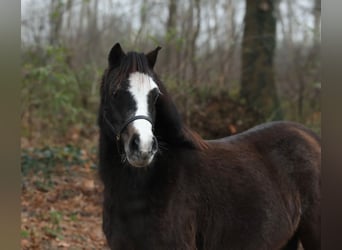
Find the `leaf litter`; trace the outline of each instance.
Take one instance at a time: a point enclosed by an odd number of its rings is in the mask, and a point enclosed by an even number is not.
[[[81,152],[78,156],[83,159],[79,161],[75,161],[75,155],[71,156],[65,153],[66,149],[62,149],[65,158],[69,163],[63,162],[56,153],[58,150],[54,148],[56,157],[46,161],[52,155],[47,152],[45,147],[43,153],[39,152],[37,157],[37,151],[24,150],[22,157],[22,168],[26,168],[22,178],[21,211],[21,245],[22,249],[41,249],[45,250],[64,249],[76,250],[81,249],[108,249],[102,230],[102,192],[103,188],[98,176],[94,163],[96,158],[92,153]],[[54,162],[47,173],[43,167],[48,161],[50,165],[53,160]],[[29,162],[30,166],[23,166]],[[39,168],[34,168],[43,163]]]

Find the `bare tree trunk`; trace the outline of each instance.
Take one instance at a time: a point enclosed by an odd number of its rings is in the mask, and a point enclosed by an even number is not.
[[[190,77],[189,70],[191,70],[191,65],[192,61],[191,56],[191,43],[188,43],[192,38],[194,19],[194,0],[190,0],[189,3],[190,3],[185,16],[186,20],[183,20],[183,25],[184,27],[184,22],[186,27],[182,30],[181,37],[187,42],[183,43],[182,49],[183,53],[183,59],[184,59],[182,64],[180,64],[180,75],[182,80],[188,82],[190,81]]]
[[[83,32],[84,23],[84,19],[87,2],[83,1],[81,1],[81,6],[79,16],[79,20],[78,35],[78,39],[80,36]]]
[[[219,60],[219,64],[221,68],[221,71],[219,77],[219,84],[222,86],[226,84],[226,78],[230,76],[229,75],[231,69],[234,63],[233,64],[233,59],[236,45],[235,47],[234,41],[238,40],[237,39],[236,34],[235,12],[235,5],[234,5],[232,0],[228,0],[230,1],[226,1],[224,9],[225,9],[228,17],[226,20],[227,24],[226,25],[226,34],[228,35],[223,38],[228,42],[225,42],[225,46],[223,46],[223,49],[225,49],[225,53],[221,56],[220,54]]]
[[[321,82],[321,76],[320,57],[321,51],[320,47],[321,43],[321,0],[315,0],[314,13],[314,41],[313,52],[314,54],[313,59],[315,67],[315,76],[314,76],[317,82]],[[314,93],[315,98],[311,98],[310,105],[313,110],[317,107],[317,103],[316,100],[319,99],[320,92],[320,88],[316,87]]]
[[[288,0],[287,3],[287,8],[288,6],[287,12],[288,10],[288,16],[287,18],[289,19],[288,24],[288,39],[289,43],[291,43],[292,45],[293,39],[293,20],[292,21],[291,18],[293,19],[294,13],[293,6],[293,0]]]
[[[93,19],[93,28],[96,32],[97,34],[98,32],[98,10],[99,2],[98,0],[94,0],[94,4]],[[96,33],[95,35],[97,35]]]
[[[93,18],[92,29],[92,43],[91,47],[94,48],[100,44],[101,44],[101,39],[99,27],[98,21],[99,19],[99,0],[94,0],[94,8],[92,18]],[[91,92],[92,96],[95,96],[96,92],[96,85],[98,84],[97,73],[95,69],[94,71],[94,76],[93,74],[94,79],[92,82],[91,88]],[[95,63],[96,63],[96,59],[99,58],[99,54],[97,50],[94,50],[93,53],[89,54],[91,55],[91,61]],[[85,100],[84,103],[86,103],[87,105],[88,103],[88,99],[87,102]]]
[[[147,0],[143,0],[143,3],[141,4],[140,13],[140,26],[136,36],[135,35],[135,39],[134,44],[137,44],[139,40],[140,37],[141,39],[141,34],[142,34],[145,28],[148,16],[148,4]]]
[[[60,32],[62,23],[63,13],[63,2],[60,0],[51,0],[50,5],[49,21],[50,25],[50,30],[49,43],[54,46],[54,45],[58,45],[60,42]]]
[[[276,90],[274,75],[274,70],[273,61],[276,39],[276,20],[273,15],[274,0],[246,0],[246,12],[244,22],[244,33],[242,45],[242,59],[241,82],[241,90],[240,92],[241,98],[245,100],[248,106],[258,111],[263,118],[267,120],[277,120],[282,118],[282,114]]]
[[[166,62],[165,62],[168,73],[169,74],[172,72],[174,55],[175,51],[174,40],[175,42],[175,37],[177,33],[177,25],[176,27],[177,21],[177,1],[171,0],[169,0],[168,11],[168,17],[166,25],[166,32],[167,42],[165,50],[165,54]]]
[[[196,20],[196,24],[192,33],[192,36],[190,42],[190,58],[192,71],[192,75],[191,80],[193,83],[197,83],[197,69],[196,50],[196,43],[199,33],[200,27],[201,17],[200,0],[195,0]]]
[[[98,4],[99,4],[98,0],[93,0],[93,4],[92,9],[90,4],[88,4],[87,9],[87,20],[88,26],[87,24],[88,35],[88,39],[91,47],[93,47],[97,45],[99,40],[98,19]]]
[[[66,26],[69,32],[70,32],[72,20],[72,16],[73,16],[72,14],[73,0],[67,0],[66,6],[66,10],[68,13],[68,15]]]
[[[321,28],[321,24],[320,26],[321,20],[321,0],[315,0],[313,12],[314,14],[314,48],[318,48],[320,43],[320,37],[321,31],[320,33]]]

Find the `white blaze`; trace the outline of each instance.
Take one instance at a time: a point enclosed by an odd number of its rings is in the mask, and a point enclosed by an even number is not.
[[[136,103],[137,108],[135,116],[141,115],[150,117],[148,109],[148,96],[151,90],[158,88],[157,84],[153,80],[151,77],[143,73],[135,72],[130,75],[129,79],[130,85],[128,90],[132,95]],[[152,125],[149,121],[142,119],[137,119],[132,124],[136,130],[140,137],[140,147],[141,151],[147,152],[151,149],[151,145],[153,140]]]

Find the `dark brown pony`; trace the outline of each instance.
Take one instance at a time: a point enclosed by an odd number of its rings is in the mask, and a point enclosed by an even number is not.
[[[124,53],[118,43],[112,49],[108,57],[109,65],[104,74],[101,87],[101,101],[98,120],[100,131],[100,176],[104,185],[103,220],[103,229],[110,249],[130,250],[197,249],[215,250],[232,249],[256,250],[297,249],[299,240],[305,250],[320,249],[320,192],[321,150],[319,137],[302,125],[290,122],[274,122],[260,125],[240,134],[216,140],[206,141],[187,128],[182,122],[175,106],[165,88],[153,70],[159,48],[146,54],[133,52]],[[131,90],[137,84],[145,84],[152,81],[148,94],[148,113],[138,114],[138,102]],[[144,137],[137,132],[138,125],[152,128],[153,134],[146,138],[146,144],[139,144]],[[137,83],[132,80],[141,77],[141,82]]]

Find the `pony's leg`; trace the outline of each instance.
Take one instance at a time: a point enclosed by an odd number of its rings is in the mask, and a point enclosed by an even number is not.
[[[319,206],[315,206],[317,207],[312,207],[307,213],[302,216],[302,219],[299,226],[299,237],[304,249],[305,250],[320,250],[321,248],[321,241],[320,228],[321,224],[320,219],[320,211]]]

